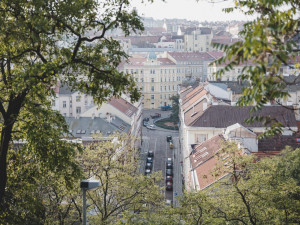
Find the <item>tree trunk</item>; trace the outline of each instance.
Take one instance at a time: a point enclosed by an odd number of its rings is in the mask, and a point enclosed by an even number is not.
[[[11,141],[11,137],[13,125],[13,123],[6,125],[4,122],[4,126],[1,133],[0,153],[0,203],[4,202],[3,201],[5,190],[6,185],[7,181],[7,154],[9,146],[9,142]]]

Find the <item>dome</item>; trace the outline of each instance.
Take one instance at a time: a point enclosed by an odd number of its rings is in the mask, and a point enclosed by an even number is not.
[[[157,57],[155,53],[154,52],[150,52],[148,56],[148,59],[153,60],[157,59]]]

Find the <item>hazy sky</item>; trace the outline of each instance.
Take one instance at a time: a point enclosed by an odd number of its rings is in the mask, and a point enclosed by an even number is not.
[[[152,17],[156,19],[172,18],[176,18],[201,21],[207,20],[208,21],[213,21],[236,20],[251,20],[251,18],[245,16],[245,15],[235,11],[229,14],[222,12],[222,8],[226,8],[233,5],[233,0],[226,1],[218,0],[214,0],[220,3],[210,3],[206,0],[199,0],[199,3],[195,0],[166,0],[165,3],[160,0],[154,0],[154,3],[141,3],[140,4],[141,0],[134,0],[132,5],[136,7],[139,15],[147,17]]]

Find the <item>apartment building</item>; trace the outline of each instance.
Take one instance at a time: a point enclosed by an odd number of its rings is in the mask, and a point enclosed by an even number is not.
[[[212,29],[204,27],[199,28],[193,29],[184,34],[185,51],[192,52],[207,52],[212,50],[211,47],[211,43],[213,36]]]
[[[150,52],[148,57],[134,57],[130,58],[128,62],[120,66],[120,70],[133,75],[136,81],[137,85],[141,91],[143,95],[143,102],[144,108],[158,108],[162,106],[168,105],[172,104],[171,103],[170,97],[177,94],[177,91],[182,81],[185,77],[185,73],[177,71],[177,65],[169,59],[165,57],[159,59],[154,52]]]

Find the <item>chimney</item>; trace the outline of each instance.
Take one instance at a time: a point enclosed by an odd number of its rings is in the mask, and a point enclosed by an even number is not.
[[[207,102],[204,102],[203,105],[203,110],[204,112],[207,108]]]

